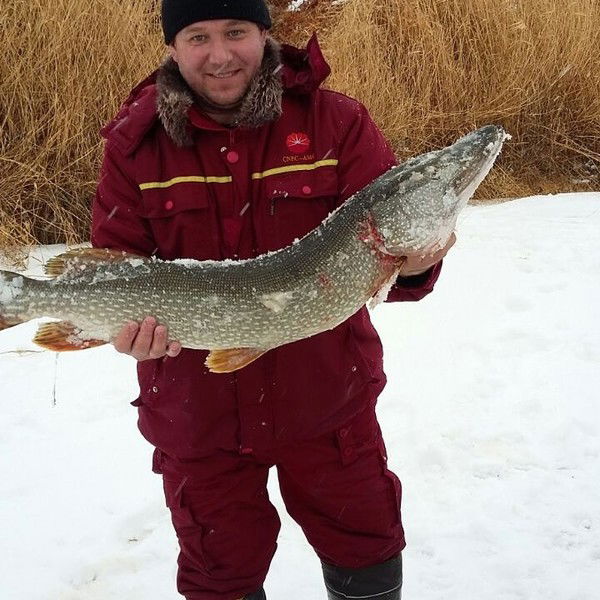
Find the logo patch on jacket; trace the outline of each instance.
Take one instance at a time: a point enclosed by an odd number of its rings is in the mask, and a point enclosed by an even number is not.
[[[295,132],[287,136],[286,141],[286,145],[289,151],[295,154],[301,154],[305,153],[309,150],[311,141],[306,133],[299,132]]]

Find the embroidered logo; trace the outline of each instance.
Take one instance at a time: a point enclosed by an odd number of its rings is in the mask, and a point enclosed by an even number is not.
[[[299,132],[295,132],[287,136],[286,141],[286,145],[290,152],[294,154],[302,154],[307,152],[310,146],[311,141],[307,134]]]

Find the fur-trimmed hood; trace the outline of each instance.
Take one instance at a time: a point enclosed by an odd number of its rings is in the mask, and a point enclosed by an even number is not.
[[[160,68],[134,88],[114,119],[101,130],[102,135],[116,142],[125,154],[132,153],[158,119],[174,143],[181,147],[193,144],[193,130],[187,113],[194,102],[194,94],[181,76],[175,62],[169,57]],[[262,65],[238,111],[234,126],[254,128],[276,119],[280,116],[282,108],[282,94],[287,93],[301,95],[309,94],[316,90],[331,72],[321,52],[316,36],[312,36],[304,50],[284,44],[280,46],[274,39],[268,38]]]
[[[283,87],[280,71],[281,71],[280,46],[272,38],[268,38],[262,63],[234,117],[232,125],[251,128],[258,127],[281,116],[281,107]],[[188,116],[189,109],[194,102],[194,94],[181,75],[176,62],[170,57],[163,62],[157,74],[157,109],[159,118],[171,139],[179,146],[190,146],[193,142]]]

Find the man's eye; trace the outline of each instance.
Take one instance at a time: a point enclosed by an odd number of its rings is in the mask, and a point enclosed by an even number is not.
[[[233,37],[233,38],[242,36],[244,32],[244,31],[240,29],[236,29],[238,30],[232,30],[228,32],[229,37]]]
[[[203,35],[198,34],[193,36],[189,39],[193,42],[197,42],[196,43],[205,41],[206,37],[207,36]]]

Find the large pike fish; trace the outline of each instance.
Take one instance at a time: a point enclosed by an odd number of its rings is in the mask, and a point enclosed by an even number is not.
[[[106,343],[130,320],[140,321],[149,314],[168,326],[171,339],[179,340],[184,347],[211,350],[206,363],[213,372],[230,372],[244,366],[272,348],[334,328],[357,311],[373,297],[384,296],[395,279],[406,253],[430,253],[445,244],[456,226],[457,216],[492,166],[507,136],[502,128],[490,125],[468,134],[449,147],[415,157],[381,175],[338,208],[320,226],[289,247],[248,260],[232,261],[159,260],[99,249],[74,250],[49,260],[45,271],[53,279],[37,280],[0,270],[0,330],[41,316],[60,320],[41,325],[34,341],[45,348],[57,351],[82,349]]]

